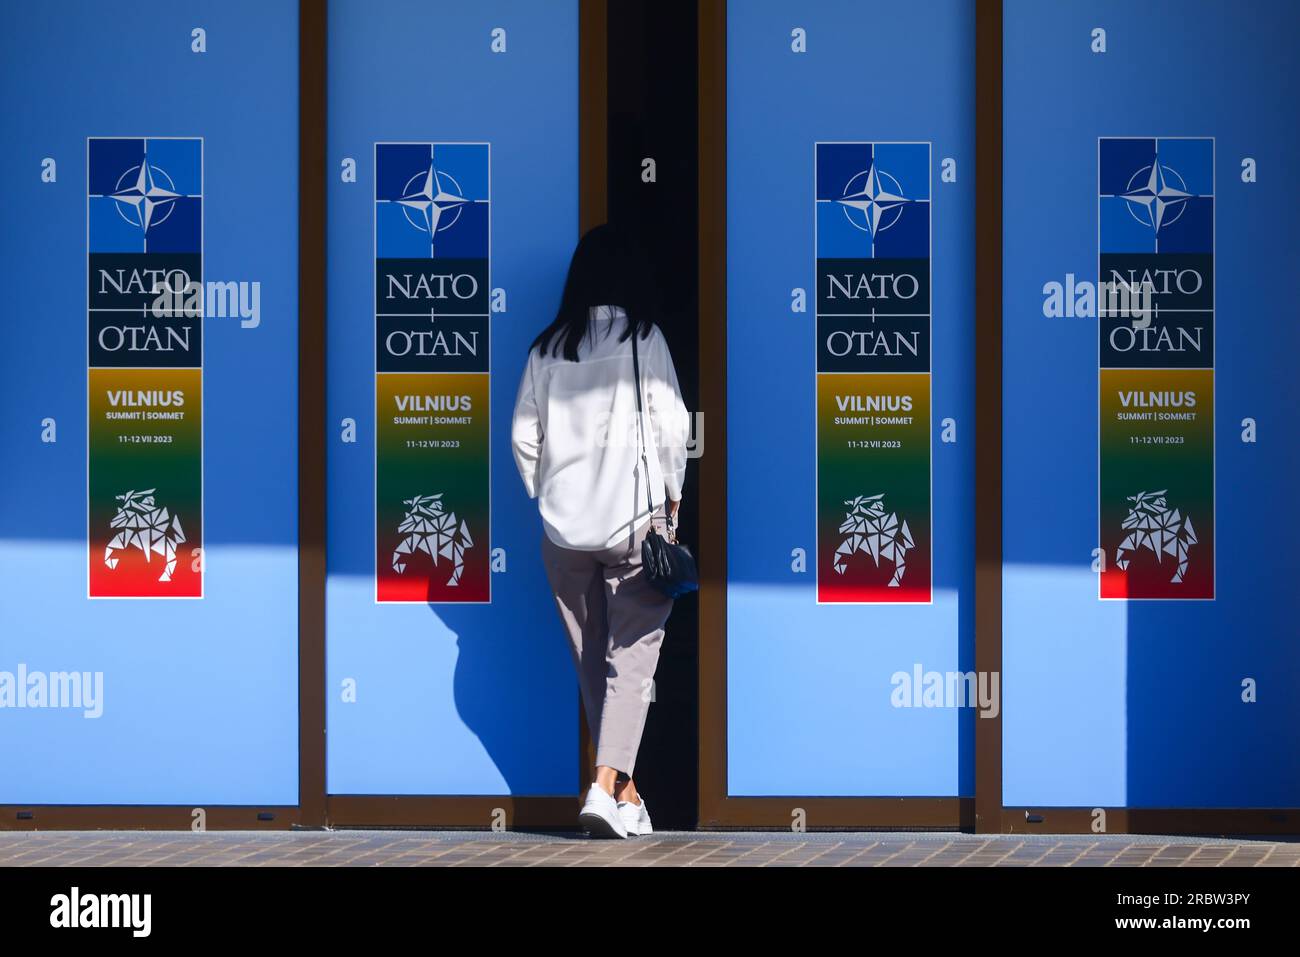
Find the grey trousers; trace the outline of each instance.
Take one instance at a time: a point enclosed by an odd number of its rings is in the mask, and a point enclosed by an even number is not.
[[[561,547],[542,534],[543,561],[561,619],[569,639],[592,740],[596,743],[596,763],[632,775],[653,690],[653,681],[666,621],[674,603],[645,580],[641,563],[641,543],[652,523],[648,522],[623,543],[605,550],[575,550]],[[658,510],[652,524],[662,533],[662,509]]]

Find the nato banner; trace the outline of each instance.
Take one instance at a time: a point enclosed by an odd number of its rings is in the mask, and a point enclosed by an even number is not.
[[[488,143],[376,143],[375,148],[375,374],[376,601],[381,602],[486,602],[490,600],[489,538],[490,528],[489,388],[490,152]]]
[[[817,534],[816,552],[818,601],[822,603],[929,603],[932,592],[931,447],[931,280],[930,143],[816,143],[815,179]]]
[[[1099,451],[1100,597],[1104,599],[1213,599],[1215,566],[1214,331],[1214,142],[1211,138],[1123,138],[1099,139]]]
[[[202,361],[203,302],[202,271],[202,140],[197,138],[88,138],[87,143],[87,243],[88,417],[87,440],[88,591],[90,598],[199,598],[203,596],[202,547],[203,510]]]

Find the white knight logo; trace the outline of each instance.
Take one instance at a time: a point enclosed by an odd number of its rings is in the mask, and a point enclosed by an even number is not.
[[[168,508],[157,506],[154,498],[155,488],[141,491],[129,491],[115,497],[121,504],[111,522],[111,528],[118,530],[105,548],[104,561],[108,568],[115,569],[119,563],[119,552],[133,547],[139,549],[149,562],[156,553],[163,558],[163,569],[158,581],[171,582],[177,563],[177,545],[186,541],[178,515],[170,514]]]
[[[1132,504],[1122,526],[1128,533],[1116,551],[1116,566],[1126,571],[1136,553],[1143,549],[1151,551],[1159,564],[1167,554],[1174,560],[1175,570],[1170,583],[1181,583],[1187,572],[1190,548],[1198,542],[1190,517],[1183,517],[1177,508],[1170,509],[1166,501],[1166,491],[1142,492],[1126,498]]]
[[[886,559],[893,563],[893,573],[887,587],[898,587],[905,573],[907,551],[915,546],[907,522],[885,508],[882,494],[859,496],[844,503],[851,506],[838,530],[847,536],[836,549],[833,566],[836,573],[844,575],[849,560],[856,552],[867,552],[879,568]]]
[[[405,573],[410,556],[417,552],[425,552],[437,565],[440,558],[446,558],[452,565],[451,575],[446,585],[458,586],[464,567],[464,553],[473,543],[467,524],[462,520],[457,528],[456,513],[444,511],[441,493],[431,495],[421,495],[403,501],[408,508],[398,530],[404,537],[392,554],[392,566],[398,574]]]

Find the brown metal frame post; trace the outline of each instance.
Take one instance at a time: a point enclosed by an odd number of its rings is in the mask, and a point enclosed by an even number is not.
[[[700,0],[698,11],[698,44],[699,350],[700,368],[712,371],[700,377],[700,417],[706,425],[707,444],[700,459],[700,496],[707,506],[699,510],[700,569],[698,679],[699,748],[698,811],[702,827],[722,823],[726,793],[726,674],[727,464],[726,367],[727,356],[726,285],[726,0]]]
[[[580,233],[607,221],[608,200],[608,0],[579,0],[579,219]]]
[[[583,233],[607,221],[608,215],[608,0],[579,0],[579,231]],[[592,741],[579,693],[578,698],[579,749],[578,786],[579,793],[588,786],[595,759],[595,745]]]
[[[325,0],[301,0],[299,19],[299,293],[298,365],[299,637],[299,824],[317,827],[326,825],[325,726],[326,436],[326,230],[327,6]]]
[[[1003,48],[1003,0],[984,0],[976,5],[975,99],[976,103],[976,197],[975,276],[976,366],[975,501],[980,503],[975,515],[975,660],[977,673],[998,675],[1001,690],[1002,648],[1002,330]],[[975,830],[983,834],[1002,830],[1002,710],[999,706],[994,717],[975,717]]]

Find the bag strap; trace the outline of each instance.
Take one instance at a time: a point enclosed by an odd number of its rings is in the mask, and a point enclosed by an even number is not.
[[[650,491],[650,478],[642,425],[643,413],[642,409],[641,380],[639,364],[637,341],[639,337],[635,324],[631,324],[632,347],[637,413],[637,434],[641,460],[644,467],[647,501],[652,519],[655,508]]]

